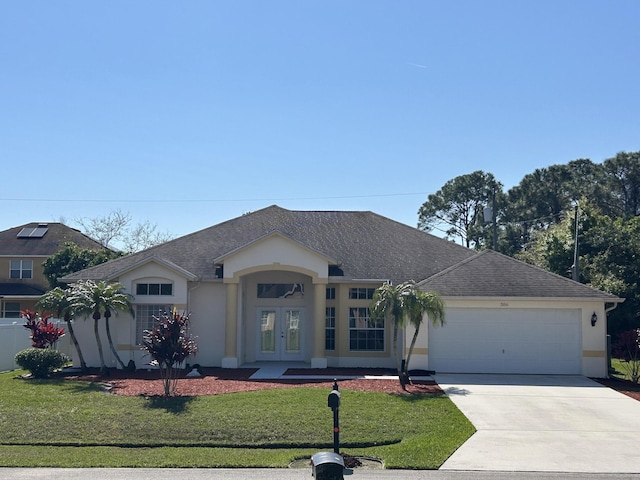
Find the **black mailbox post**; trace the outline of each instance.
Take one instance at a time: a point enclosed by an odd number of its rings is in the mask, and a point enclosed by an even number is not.
[[[332,409],[333,413],[334,427],[334,453],[339,454],[339,431],[340,433],[339,424],[339,419],[340,397],[341,395],[338,388],[337,380],[334,380],[333,390],[330,393],[328,397],[328,407]]]
[[[328,397],[328,407],[332,409],[334,422],[334,452],[321,452],[312,456],[312,475],[317,480],[343,480],[344,464],[343,458],[339,453],[339,421],[340,395],[338,387],[337,380],[334,380],[333,388]]]

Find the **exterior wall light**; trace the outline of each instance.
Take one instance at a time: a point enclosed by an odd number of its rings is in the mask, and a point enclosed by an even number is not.
[[[591,324],[593,328],[596,324],[597,320],[597,316],[595,312],[594,312],[591,317]]]

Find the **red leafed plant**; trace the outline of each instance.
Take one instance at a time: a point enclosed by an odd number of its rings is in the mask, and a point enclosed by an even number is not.
[[[35,312],[28,310],[21,311],[21,316],[26,319],[24,327],[31,331],[30,339],[33,347],[38,348],[48,348],[53,346],[65,333],[64,329],[49,322],[50,315],[46,314],[40,316]]]
[[[189,315],[182,315],[175,312],[171,314],[164,312],[159,318],[155,318],[157,323],[153,330],[145,330],[142,348],[147,351],[153,360],[152,364],[158,364],[164,385],[164,394],[169,396],[175,393],[177,386],[179,369],[177,367],[191,355],[195,355],[198,349],[194,338],[188,334]]]

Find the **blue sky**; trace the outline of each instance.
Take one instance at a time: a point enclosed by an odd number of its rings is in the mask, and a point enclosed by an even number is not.
[[[130,213],[134,221],[156,223],[159,229],[179,236],[275,203],[289,209],[370,210],[415,227],[419,206],[448,180],[479,169],[494,174],[507,190],[537,168],[585,157],[599,163],[621,151],[640,151],[640,1],[573,0],[499,1],[256,0],[167,2],[155,0],[95,2],[71,1],[0,2],[0,157],[3,163],[0,230],[28,222],[99,217],[117,209]]]

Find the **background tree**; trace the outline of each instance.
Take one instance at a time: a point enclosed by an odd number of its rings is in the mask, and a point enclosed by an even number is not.
[[[604,161],[603,166],[607,178],[606,188],[610,194],[605,197],[607,209],[603,211],[613,217],[621,217],[626,219],[640,215],[640,152],[620,152],[614,157]]]
[[[515,253],[521,251],[531,239],[534,232],[546,230],[563,220],[564,216],[572,210],[573,205],[583,197],[592,199],[604,198],[606,187],[604,183],[604,171],[601,165],[595,164],[587,159],[578,159],[563,165],[554,165],[544,168],[536,169],[533,173],[525,175],[519,184],[507,192],[508,199],[504,219],[509,243],[500,249],[504,253]]]
[[[69,333],[80,361],[82,371],[84,372],[88,369],[72,324],[74,314],[74,310],[71,298],[72,293],[69,289],[65,290],[57,286],[43,295],[36,304],[38,308],[46,312],[53,314],[58,318],[63,318],[67,325],[67,329]]]
[[[476,171],[470,174],[459,176],[445,183],[443,187],[435,193],[428,196],[427,200],[420,208],[418,212],[418,229],[429,231],[443,224],[447,239],[460,239],[461,243],[467,247],[474,246],[479,247],[491,237],[484,222],[484,208],[493,204],[493,199],[495,194],[497,204],[501,206],[503,197],[502,186],[492,174],[481,171]]]
[[[444,323],[444,303],[436,292],[422,292],[412,280],[394,286],[389,283],[385,283],[375,291],[370,308],[370,319],[375,322],[391,322],[393,330],[392,350],[401,386],[405,388],[406,383],[410,381],[409,373],[409,363],[425,314],[435,323]],[[398,351],[399,330],[405,328],[409,323],[414,327],[414,333],[407,357],[401,360]]]
[[[119,247],[127,253],[135,252],[165,242],[174,238],[169,232],[158,232],[156,224],[152,224],[148,221],[140,223],[134,225],[130,214],[117,209],[104,216],[89,218],[85,217],[75,218],[75,222],[80,225],[85,234],[92,238],[108,249]]]
[[[608,332],[614,336],[623,331],[640,327],[640,291],[638,283],[640,276],[640,216],[625,220],[621,218],[613,219],[603,213],[593,203],[583,200],[580,204],[578,224],[579,281],[598,289],[627,299],[609,314]],[[548,229],[535,232],[525,251],[520,253],[516,257],[544,269],[566,277],[571,277],[575,244],[575,224],[573,216],[567,214],[561,222]]]
[[[74,243],[68,242],[58,251],[46,259],[43,263],[43,274],[47,279],[51,288],[62,287],[67,286],[59,283],[58,279],[69,274],[109,261],[122,255],[123,254],[109,249],[95,250],[82,248]]]

